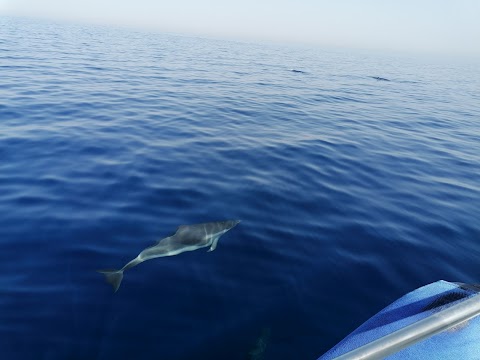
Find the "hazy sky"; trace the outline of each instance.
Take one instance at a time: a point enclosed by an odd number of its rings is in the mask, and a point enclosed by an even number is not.
[[[309,43],[322,45],[370,49],[480,56],[480,0],[291,0],[84,0],[0,0],[0,14],[15,14],[57,19],[152,28],[170,32],[256,40]]]

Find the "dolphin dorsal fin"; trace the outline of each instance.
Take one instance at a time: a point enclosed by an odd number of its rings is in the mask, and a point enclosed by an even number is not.
[[[178,234],[183,232],[184,230],[189,228],[189,226],[187,225],[181,225],[177,227],[175,234]]]

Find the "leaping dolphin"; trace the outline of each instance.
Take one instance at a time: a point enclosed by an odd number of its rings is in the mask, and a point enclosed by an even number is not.
[[[209,252],[215,250],[220,237],[238,224],[241,220],[229,220],[223,221],[190,225],[180,225],[174,235],[158,240],[157,244],[145,249],[135,258],[129,262],[122,268],[118,270],[98,270],[98,272],[104,274],[107,282],[113,286],[115,292],[117,291],[123,278],[123,272],[128,269],[133,267],[145,261],[159,257],[171,256],[179,254],[187,251],[191,251],[210,246]]]

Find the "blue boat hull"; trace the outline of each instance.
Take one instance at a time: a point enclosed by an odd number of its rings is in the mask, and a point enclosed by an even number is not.
[[[402,297],[372,317],[328,352],[317,360],[327,360],[334,359],[385,337],[409,326],[431,318],[435,314],[439,315],[447,309],[455,306],[477,295],[480,290],[480,286],[439,281],[420,288]],[[413,359],[438,359],[453,360],[480,359],[480,317],[474,317],[468,320],[416,343],[388,356],[388,359],[400,360]],[[374,359],[374,356],[367,359]]]

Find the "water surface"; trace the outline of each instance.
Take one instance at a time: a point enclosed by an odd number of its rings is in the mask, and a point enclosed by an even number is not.
[[[251,359],[259,354],[265,359],[315,359],[365,320],[404,293],[438,279],[477,283],[480,278],[480,130],[480,78],[478,67],[378,55],[204,39],[109,28],[58,24],[0,17],[0,275],[0,348],[5,359]],[[222,237],[216,250],[210,254],[202,250],[143,263],[127,273],[118,294],[94,270],[120,267],[156,240],[172,234],[178,225],[237,218],[243,222]]]

